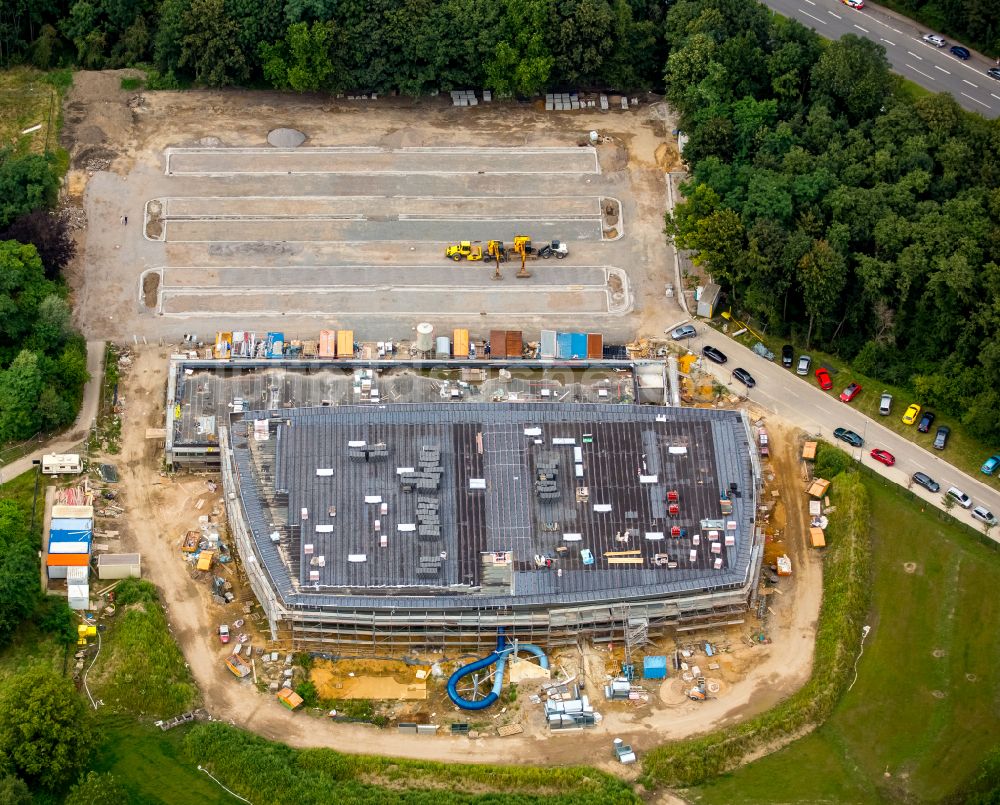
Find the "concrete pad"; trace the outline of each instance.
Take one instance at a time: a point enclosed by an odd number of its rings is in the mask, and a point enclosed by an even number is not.
[[[324,147],[279,151],[269,148],[167,149],[166,154],[166,171],[167,175],[216,176],[235,174],[267,175],[272,174],[362,174],[399,173],[413,175],[442,173],[451,174],[599,173],[599,168],[595,149],[560,147],[527,149],[523,148],[486,147],[436,148]]]

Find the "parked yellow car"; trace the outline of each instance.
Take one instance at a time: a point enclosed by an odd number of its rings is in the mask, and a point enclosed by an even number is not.
[[[902,422],[907,425],[913,425],[921,411],[921,406],[917,404],[910,404],[902,418]]]

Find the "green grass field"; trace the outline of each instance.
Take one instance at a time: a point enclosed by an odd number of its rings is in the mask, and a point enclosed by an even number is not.
[[[805,350],[796,347],[795,360],[803,353],[812,356],[812,368],[808,378],[797,378],[818,389],[813,373],[819,365],[828,367],[834,386],[827,394],[837,397],[851,381],[862,383],[863,390],[850,405],[880,424],[927,449],[931,449],[937,425],[948,424],[952,431],[942,457],[948,462],[988,484],[1000,488],[1000,473],[996,473],[991,479],[980,473],[980,467],[989,456],[1000,452],[1000,445],[985,444],[969,434],[957,417],[952,417],[931,407],[939,415],[928,434],[917,433],[916,425],[904,425],[901,418],[910,403],[924,404],[911,389],[886,384],[856,372],[844,360],[815,349]],[[880,394],[887,392],[893,395],[892,414],[882,417],[878,412]],[[780,350],[786,339],[764,335],[763,341],[775,355],[775,361],[780,361]],[[759,339],[747,332],[735,339],[745,346],[752,347]]]
[[[60,122],[62,94],[72,82],[72,76],[69,70],[45,72],[29,67],[20,66],[0,71],[0,147],[11,146],[19,153],[34,153],[55,152],[59,150],[58,133]],[[38,130],[25,134],[21,132],[39,126]]]
[[[774,754],[689,793],[694,800],[706,803],[820,802],[939,801],[952,792],[972,774],[989,749],[1000,742],[1000,644],[994,639],[1000,612],[1000,555],[984,545],[967,529],[920,509],[899,489],[867,474],[864,481],[871,497],[874,580],[871,625],[855,686],[841,701],[833,715],[818,731]]]
[[[197,770],[197,763],[188,760],[183,751],[184,738],[192,726],[186,725],[164,732],[154,727],[139,724],[127,716],[104,716],[99,721],[104,743],[94,754],[94,770],[109,772],[129,791],[131,805],[194,805],[199,802],[208,805],[231,805],[239,802],[226,793],[204,773]]]

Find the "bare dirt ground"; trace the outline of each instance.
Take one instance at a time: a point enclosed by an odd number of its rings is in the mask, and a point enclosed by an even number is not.
[[[146,202],[168,196],[215,197],[364,195],[372,181],[384,184],[373,193],[380,198],[410,195],[478,197],[481,183],[488,196],[592,194],[612,199],[603,209],[606,238],[625,232],[621,241],[576,242],[566,265],[615,266],[628,273],[632,315],[620,315],[624,299],[613,299],[608,313],[588,308],[584,320],[574,321],[572,285],[545,313],[526,314],[517,298],[504,305],[498,290],[532,282],[486,285],[488,305],[469,303],[459,323],[487,327],[509,324],[513,317],[525,328],[551,326],[552,315],[581,328],[601,329],[620,343],[643,331],[660,331],[677,316],[661,302],[673,263],[662,234],[666,170],[677,161],[670,118],[662,102],[607,114],[586,111],[562,115],[525,105],[454,109],[443,99],[350,102],[266,92],[127,92],[120,90],[121,71],[78,73],[66,103],[64,141],[73,156],[68,191],[91,225],[81,233],[80,256],[70,278],[77,296],[79,324],[89,336],[131,340],[134,335],[177,341],[183,333],[219,329],[227,318],[229,326],[261,327],[263,312],[241,317],[230,303],[211,310],[212,291],[189,299],[202,313],[183,305],[156,309],[156,296],[170,281],[140,280],[143,271],[168,266],[240,267],[253,273],[258,268],[371,263],[381,284],[394,283],[393,266],[440,265],[440,237],[424,233],[423,242],[263,241],[228,243],[226,229],[206,218],[199,231],[211,231],[197,242],[159,242],[145,238],[141,230]],[[402,179],[398,188],[386,177],[354,177],[344,174],[277,176],[164,176],[164,151],[169,147],[235,148],[267,147],[267,132],[281,126],[295,127],[309,136],[303,147],[372,145],[384,148],[437,147],[577,147],[593,129],[603,136],[598,152],[601,174],[481,177],[441,176]],[[294,302],[280,310],[282,328],[291,338],[313,335],[333,317],[365,338],[398,337],[415,323],[417,311],[373,320],[359,311],[356,322],[338,308],[298,315]],[[146,234],[157,237],[162,225],[155,220]],[[274,280],[253,279],[280,287],[285,280]],[[622,297],[622,289],[609,288],[610,297]],[[460,239],[459,226],[448,237]]]
[[[821,563],[818,555],[806,548],[806,509],[798,460],[799,435],[773,419],[767,423],[774,447],[764,472],[775,475],[767,490],[778,489],[780,502],[770,516],[768,531],[779,531],[796,570],[793,578],[781,580],[782,594],[770,596],[772,613],[764,630],[772,642],[753,646],[739,645],[743,635],[760,631],[753,617],[728,634],[734,650],[719,656],[720,695],[698,704],[670,690],[661,698],[657,690],[647,705],[606,703],[599,692],[606,674],[612,672],[622,656],[588,648],[582,660],[589,692],[605,720],[588,732],[549,736],[543,726],[539,707],[527,703],[528,685],[518,698],[518,709],[527,732],[507,738],[464,738],[411,736],[360,725],[333,723],[286,711],[270,696],[258,694],[252,685],[239,683],[224,667],[226,652],[214,634],[218,623],[238,617],[233,607],[222,608],[212,602],[207,584],[197,581],[178,550],[180,535],[219,499],[207,491],[205,478],[195,475],[164,476],[160,470],[161,444],[145,438],[145,429],[161,425],[167,351],[151,347],[138,349],[122,388],[128,405],[119,464],[126,509],[138,549],[143,552],[144,572],[161,590],[168,605],[171,628],[188,661],[207,708],[213,716],[297,747],[324,746],[347,752],[370,752],[414,758],[521,763],[570,764],[586,757],[604,769],[622,774],[624,768],[606,759],[612,736],[625,737],[641,751],[662,742],[702,733],[766,709],[802,686],[811,671],[813,642],[821,592]],[[447,720],[441,708],[449,706],[436,687],[417,712]],[[564,664],[581,663],[567,652]],[[658,644],[669,648],[669,637]]]

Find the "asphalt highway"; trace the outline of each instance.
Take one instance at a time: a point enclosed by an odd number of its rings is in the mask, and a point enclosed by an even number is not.
[[[824,392],[817,386],[813,373],[816,367],[815,361],[808,377],[804,378],[781,366],[779,355],[773,362],[760,357],[744,346],[700,323],[695,323],[698,336],[687,342],[687,347],[698,355],[706,344],[716,347],[728,357],[727,364],[719,365],[702,358],[702,365],[717,379],[736,393],[744,394],[751,401],[812,434],[820,436],[848,452],[857,460],[902,486],[906,486],[930,504],[942,508],[942,495],[948,487],[955,486],[967,493],[975,505],[983,505],[1000,518],[1000,493],[994,481],[981,474],[974,478],[946,462],[948,451],[930,451],[904,438],[840,400],[837,395],[850,382],[848,378],[841,378],[830,392]],[[844,426],[862,436],[865,445],[860,450],[833,438],[833,429]],[[915,471],[924,471],[941,485],[940,493],[931,493],[909,481]],[[890,468],[871,459],[869,453],[872,448],[886,449],[896,457],[896,464]],[[756,386],[748,391],[732,377],[732,370],[738,367],[746,369],[756,381]],[[969,512],[956,505],[951,512],[958,519],[980,530],[983,525],[972,518]],[[911,400],[894,399],[891,417],[901,417]],[[990,530],[991,539],[1000,541],[1000,528]],[[861,394],[878,393],[865,388]]]
[[[1000,82],[986,74],[987,69],[997,64],[974,51],[970,60],[962,61],[949,53],[950,46],[963,43],[947,39],[947,47],[939,48],[922,41],[923,34],[936,32],[920,28],[918,23],[882,8],[866,4],[864,10],[855,10],[837,0],[763,0],[768,7],[785,16],[793,18],[828,39],[838,39],[849,33],[868,38],[883,46],[894,71],[932,92],[946,92],[951,94],[961,106],[991,119],[1000,116]]]

